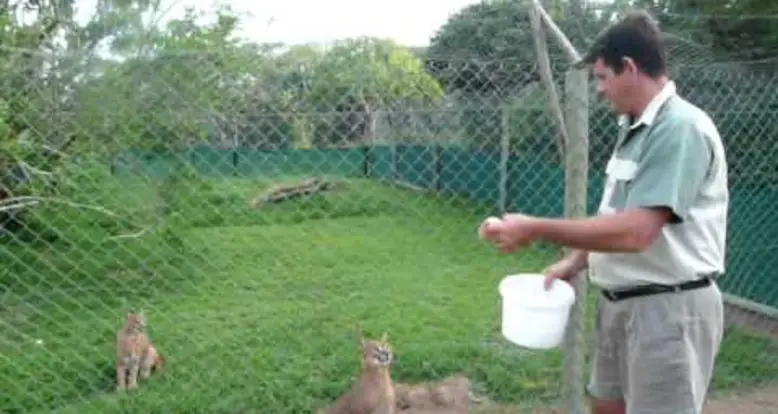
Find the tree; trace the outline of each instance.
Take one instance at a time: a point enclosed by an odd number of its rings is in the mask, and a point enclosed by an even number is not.
[[[502,0],[486,1],[466,7],[451,17],[434,35],[426,52],[428,69],[449,89],[472,95],[505,97],[515,93],[522,88],[539,80],[528,11],[529,3]],[[556,2],[548,7],[555,21],[570,38],[575,46],[584,47],[587,40],[597,32],[598,20],[591,9],[584,8],[577,2]],[[548,44],[553,66],[568,66],[558,42],[552,40]]]
[[[31,192],[34,186],[48,183],[60,161],[62,152],[68,149],[79,138],[73,129],[65,127],[61,120],[70,116],[71,104],[69,87],[77,78],[89,73],[86,67],[96,46],[121,25],[122,19],[110,19],[99,12],[87,26],[76,25],[72,0],[29,1],[3,2],[0,8],[0,43],[5,47],[1,53],[5,66],[0,79],[0,225],[4,226],[11,216],[7,215],[22,208],[7,199]],[[98,4],[118,10],[127,10],[148,4],[141,1],[120,1],[102,0]]]
[[[261,103],[273,99],[267,95],[275,89],[265,86],[264,67],[271,59],[267,57],[268,51],[258,45],[242,41],[233,35],[239,18],[227,8],[217,9],[214,23],[200,25],[196,20],[203,15],[190,8],[182,18],[170,21],[164,30],[155,30],[154,35],[133,47],[129,41],[122,44],[122,52],[127,57],[123,61],[115,62],[97,78],[81,84],[78,96],[82,110],[79,125],[90,125],[104,148],[110,153],[131,147],[159,150],[178,150],[200,142],[207,142],[211,145],[233,147],[245,130],[246,118],[257,111]]]
[[[399,46],[390,40],[362,37],[342,40],[329,49],[314,69],[309,97],[316,113],[325,114],[317,121],[315,140],[317,144],[351,144],[363,141],[375,129],[376,111],[381,110],[390,112],[439,101],[442,97],[442,90],[438,82],[425,71],[423,62],[408,49]]]
[[[528,137],[516,136],[517,131],[527,131],[527,125],[542,126],[551,123],[544,110],[526,106],[526,97],[541,81],[535,52],[529,15],[531,3],[502,0],[486,0],[464,8],[453,16],[434,34],[426,54],[426,63],[429,70],[445,87],[452,97],[456,98],[461,116],[461,123],[472,146],[478,149],[497,150],[503,135],[504,118],[508,116],[515,125],[510,126],[512,140],[526,147],[542,147],[552,149],[548,143],[553,142],[553,130],[547,129]],[[594,11],[578,1],[549,1],[544,7],[577,48],[584,48],[599,29],[599,21]],[[554,79],[560,81],[571,64],[558,43],[550,37],[547,41]],[[556,157],[551,149],[548,157]]]

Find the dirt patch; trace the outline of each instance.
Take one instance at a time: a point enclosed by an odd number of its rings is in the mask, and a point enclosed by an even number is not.
[[[737,413],[760,414],[771,414],[778,413],[778,385],[773,385],[749,392],[713,400],[709,402],[704,411],[705,414],[730,414]]]
[[[472,414],[563,414],[563,410],[551,408],[540,408],[530,409],[507,406],[502,406],[494,404],[490,404],[473,409],[469,412]]]
[[[778,414],[778,383],[753,390],[735,393],[725,396],[716,396],[710,399],[703,410],[703,414]],[[735,326],[764,334],[778,341],[778,318],[766,316],[760,313],[745,309],[737,305],[726,304],[726,322],[728,326]],[[469,413],[476,414],[567,414],[563,408],[529,408],[501,405],[491,402],[485,402],[470,409]],[[589,414],[588,409],[582,414]]]
[[[771,336],[774,340],[778,340],[778,321],[776,318],[769,316],[731,304],[725,304],[726,325],[731,326],[735,326],[759,332]]]
[[[722,398],[715,398],[709,401],[704,409],[702,414],[733,414],[737,413],[758,414],[778,414],[778,384],[756,390]],[[469,410],[473,414],[565,414],[564,410],[559,408],[522,408],[514,406],[505,406],[488,402]],[[584,414],[588,413],[587,409]]]

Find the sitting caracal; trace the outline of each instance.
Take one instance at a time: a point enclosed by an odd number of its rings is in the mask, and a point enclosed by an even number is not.
[[[390,367],[393,357],[391,349],[388,343],[388,336],[385,332],[380,340],[365,340],[361,328],[359,334],[362,353],[362,370],[361,374],[348,393],[344,394],[331,406],[326,410],[319,410],[318,413],[331,414],[394,414],[396,402],[393,384],[390,375]]]
[[[117,390],[121,391],[130,388],[138,388],[138,375],[145,379],[149,377],[152,369],[161,369],[164,360],[151,342],[146,331],[147,318],[142,312],[139,313],[128,313],[125,324],[117,333],[117,355],[116,362]]]

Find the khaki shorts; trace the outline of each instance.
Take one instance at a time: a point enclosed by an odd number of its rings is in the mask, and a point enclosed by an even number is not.
[[[613,302],[600,295],[597,306],[596,325],[597,337],[588,392],[595,399],[626,401],[626,414],[700,414],[712,375],[714,363],[723,336],[723,305],[721,292],[715,283],[710,286],[693,290],[639,297]]]

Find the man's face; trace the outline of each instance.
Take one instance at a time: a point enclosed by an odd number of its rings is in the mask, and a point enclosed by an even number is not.
[[[613,70],[605,64],[601,57],[594,62],[592,70],[597,81],[597,90],[598,94],[607,99],[611,105],[611,108],[619,114],[625,114],[629,112],[632,93],[632,77],[628,76],[629,70],[625,70],[620,74],[615,74]]]

